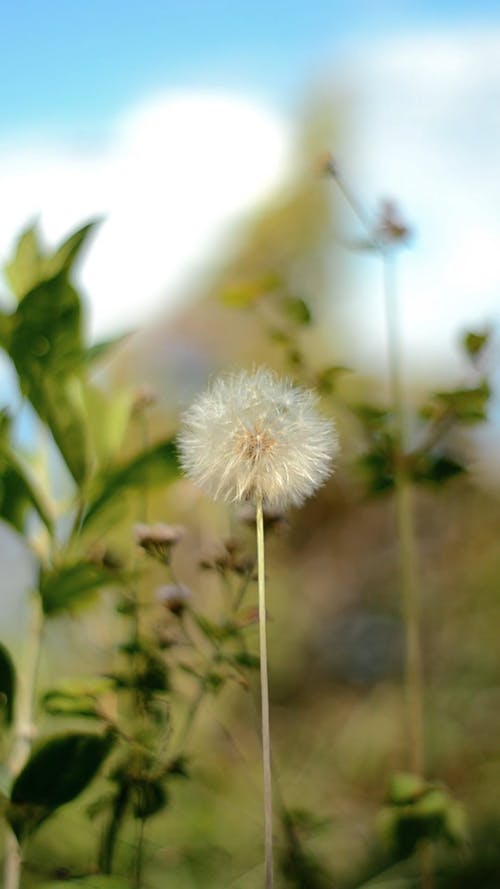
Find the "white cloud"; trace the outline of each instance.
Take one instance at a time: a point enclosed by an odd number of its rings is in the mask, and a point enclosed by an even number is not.
[[[91,329],[99,336],[143,324],[153,312],[174,299],[180,285],[194,268],[211,254],[232,222],[258,202],[283,177],[287,163],[289,139],[286,124],[270,111],[245,99],[210,93],[177,92],[160,95],[117,118],[104,145],[90,149],[75,148],[39,137],[30,144],[0,147],[0,190],[2,206],[0,225],[0,256],[6,258],[19,231],[34,217],[39,217],[42,232],[54,243],[80,223],[98,214],[106,217],[83,263],[81,279],[91,305]]]
[[[362,46],[349,59],[354,131],[349,153],[341,159],[348,178],[369,206],[375,207],[378,196],[396,198],[416,232],[413,248],[401,261],[403,317],[406,356],[416,366],[422,365],[422,358],[439,363],[452,357],[458,330],[500,319],[500,178],[498,174],[498,146],[500,142],[500,29],[485,31],[468,29],[440,34],[419,33]],[[366,334],[380,344],[380,361],[384,350],[383,314],[380,310],[375,326],[372,312],[360,312],[363,299],[371,300],[381,278],[370,264],[363,279],[363,292],[355,302],[361,325],[366,317]]]

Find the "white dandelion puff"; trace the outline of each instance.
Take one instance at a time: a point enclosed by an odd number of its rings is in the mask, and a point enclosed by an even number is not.
[[[281,379],[266,367],[252,372],[241,371],[216,379],[209,389],[198,397],[184,415],[178,440],[182,466],[187,475],[213,499],[227,502],[262,501],[264,507],[273,510],[282,510],[291,505],[299,505],[324,483],[333,470],[333,461],[339,449],[334,423],[318,413],[316,396],[312,392],[295,386],[288,379]]]

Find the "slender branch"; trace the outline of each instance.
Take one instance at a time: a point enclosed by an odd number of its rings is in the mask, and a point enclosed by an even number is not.
[[[272,889],[273,883],[272,789],[269,704],[269,689],[267,655],[267,624],[265,578],[264,529],[262,498],[258,498],[256,508],[256,518],[258,569],[260,667],[261,691],[262,750],[263,760],[264,796],[265,873],[265,889]]]
[[[354,193],[339,172],[336,171],[334,178],[337,185],[354,214],[365,229],[370,241],[373,241],[374,246],[378,246],[374,234],[372,221],[366,212]]]
[[[9,772],[14,778],[20,773],[30,755],[34,734],[34,712],[36,685],[38,673],[43,629],[43,612],[41,598],[38,591],[33,591],[30,601],[29,624],[26,632],[23,667],[18,673],[18,687],[14,726],[14,741],[8,763]],[[7,834],[4,868],[4,889],[19,889],[21,876],[22,858],[20,847],[13,833],[9,830]]]

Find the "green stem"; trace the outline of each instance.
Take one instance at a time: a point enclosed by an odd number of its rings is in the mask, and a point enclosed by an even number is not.
[[[395,494],[397,527],[399,543],[400,583],[403,602],[405,633],[405,671],[410,767],[418,774],[422,774],[424,769],[423,721],[423,684],[420,641],[420,614],[417,572],[417,557],[411,484],[407,476],[403,461],[405,450],[405,428],[404,405],[399,344],[399,324],[394,255],[390,250],[383,250],[382,255],[384,270],[384,284],[391,398],[395,417]]]
[[[41,598],[38,591],[33,591],[30,602],[29,623],[26,631],[23,668],[18,672],[18,686],[14,724],[14,741],[8,763],[8,769],[13,778],[20,773],[30,755],[34,733],[34,716],[35,694],[39,665],[43,627],[43,612]],[[7,834],[4,867],[4,889],[18,889],[21,877],[22,857],[19,845],[13,833],[9,830]]]
[[[135,865],[134,880],[134,885],[135,889],[141,889],[143,858],[144,839],[145,831],[146,819],[141,818],[139,822],[137,840]]]
[[[265,889],[273,889],[273,845],[272,822],[272,789],[271,766],[270,728],[269,713],[269,690],[267,652],[267,625],[265,577],[264,528],[262,499],[258,498],[256,506],[256,522],[258,566],[259,624],[261,697],[262,748],[264,788],[264,826],[265,848]]]
[[[420,636],[420,607],[418,583],[416,537],[411,483],[406,472],[404,461],[406,450],[404,404],[399,343],[399,324],[394,252],[384,248],[381,252],[384,269],[384,285],[391,397],[395,416],[395,494],[397,529],[399,544],[400,582],[403,607],[405,635],[405,684],[410,768],[418,775],[424,775],[423,702],[423,678]],[[417,858],[420,875],[421,889],[433,889],[432,850],[429,843],[423,843],[418,850]]]
[[[114,799],[111,816],[102,841],[99,858],[99,866],[100,872],[107,875],[112,873],[114,856],[116,844],[121,825],[124,819],[129,800],[130,788],[128,784],[124,783],[118,787],[117,793]]]

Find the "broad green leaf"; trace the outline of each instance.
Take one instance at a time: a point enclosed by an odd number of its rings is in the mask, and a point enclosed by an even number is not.
[[[179,475],[179,466],[176,448],[173,440],[167,440],[159,443],[147,450],[142,452],[127,463],[103,475],[98,485],[97,492],[91,502],[84,517],[82,527],[86,528],[114,501],[127,491],[140,489],[144,486],[168,483]]]
[[[86,479],[89,471],[89,431],[84,410],[81,380],[75,376],[60,381],[49,379],[44,387],[44,400],[46,412],[45,418],[55,441],[73,478],[79,484]]]
[[[13,708],[16,680],[15,670],[13,662],[7,649],[0,643],[0,720],[3,716],[9,725],[12,720]]]
[[[107,392],[93,385],[89,384],[82,387],[83,400],[87,417],[90,442],[97,461],[100,466],[106,465],[118,451],[122,443],[130,417],[133,395],[130,391],[116,391],[112,393]]]
[[[89,597],[99,589],[113,584],[114,579],[110,572],[92,562],[81,561],[71,565],[61,566],[41,574],[40,583],[40,594],[42,599],[44,614],[51,615],[67,610],[71,610],[87,601]]]
[[[38,285],[25,296],[12,317],[12,330],[9,346],[9,352],[18,373],[22,391],[30,401],[43,422],[47,423],[70,471],[78,483],[85,478],[88,466],[86,430],[81,396],[76,375],[82,361],[81,305],[78,295],[62,273]]]
[[[11,524],[19,531],[23,532],[26,513],[30,507],[34,509],[50,532],[52,528],[52,519],[49,505],[34,476],[30,471],[29,467],[24,465],[21,459],[8,448],[0,443],[0,517]]]
[[[20,300],[39,282],[42,272],[42,256],[36,225],[31,225],[21,235],[16,246],[14,256],[5,266],[5,275],[8,283],[14,295]]]
[[[28,833],[32,832],[56,809],[72,800],[82,792],[92,780],[110,751],[112,744],[112,737],[80,732],[72,732],[62,735],[54,736],[41,742],[34,751],[13,784],[7,817],[18,839],[24,838]]]
[[[91,221],[80,228],[63,241],[52,256],[46,257],[44,261],[44,270],[47,278],[57,275],[63,271],[67,273],[70,271],[82,248],[85,244],[89,236],[101,221],[97,219]]]
[[[40,374],[45,373],[67,376],[80,366],[82,358],[82,326],[80,298],[77,292],[68,281],[64,272],[38,284],[26,294],[13,316],[10,349],[10,354],[20,376],[23,390],[29,398],[32,387],[37,391]]]

